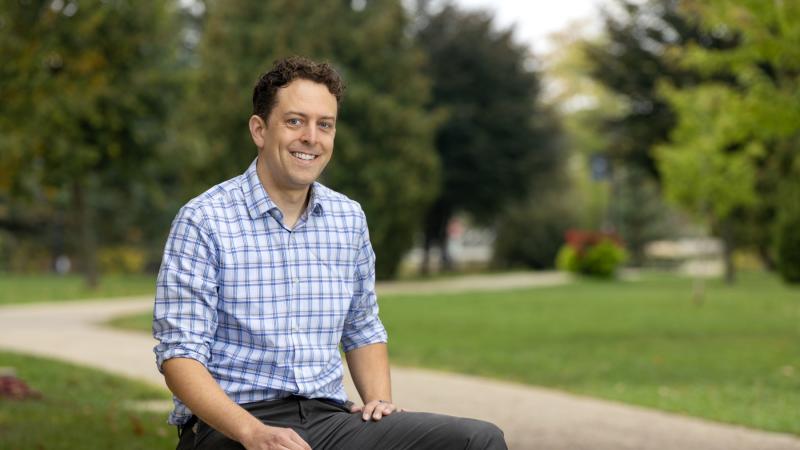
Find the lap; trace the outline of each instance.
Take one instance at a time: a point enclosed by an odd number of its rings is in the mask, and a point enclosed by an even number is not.
[[[312,448],[329,449],[375,448],[396,450],[407,449],[435,449],[439,450],[456,449],[461,450],[469,448],[482,449],[498,449],[505,448],[505,444],[491,443],[498,440],[502,441],[502,433],[493,425],[484,421],[423,412],[405,412],[396,412],[384,417],[379,421],[363,421],[360,414],[341,413],[330,416],[315,427],[311,427],[309,433],[313,441]]]
[[[311,400],[295,400],[263,408],[249,408],[254,415],[267,425],[293,428],[314,450],[366,448],[399,449],[460,449],[506,449],[502,433],[496,426],[484,421],[422,412],[395,412],[379,421],[364,422],[359,414],[352,414],[343,407],[323,401]],[[204,424],[199,423],[196,436],[183,436],[179,449],[243,449],[241,445],[227,438]]]

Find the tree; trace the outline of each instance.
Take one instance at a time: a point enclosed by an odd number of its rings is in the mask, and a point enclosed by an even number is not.
[[[692,14],[680,8],[680,0],[648,0],[644,2],[618,0],[614,7],[604,11],[604,38],[594,41],[586,41],[584,48],[590,63],[590,75],[617,96],[623,104],[623,111],[610,115],[598,125],[606,143],[599,153],[608,159],[611,166],[612,200],[611,208],[613,212],[610,223],[621,235],[631,250],[633,264],[641,263],[645,244],[649,239],[663,236],[663,214],[658,214],[663,205],[644,210],[631,204],[643,200],[646,192],[652,192],[646,205],[652,206],[660,200],[660,174],[653,152],[656,145],[666,142],[676,123],[675,112],[658,85],[663,79],[678,87],[690,86],[702,80],[703,75],[690,68],[676,63],[670,51],[692,45],[708,48],[726,48],[735,44],[735,40],[726,35],[721,35],[702,28]],[[714,75],[724,79],[728,74],[718,73]],[[619,199],[613,194],[623,194]]]
[[[791,283],[800,283],[800,235],[798,231],[800,227],[800,177],[794,176],[792,180],[785,180],[781,187],[780,196],[780,208],[775,221],[775,225],[772,230],[776,235],[774,247],[778,262],[778,269],[785,281]],[[800,162],[795,158],[795,169]]]
[[[478,223],[489,224],[512,200],[524,198],[534,182],[542,186],[547,186],[548,174],[560,161],[559,156],[547,138],[550,131],[537,122],[537,113],[548,114],[536,108],[539,91],[538,75],[528,68],[531,62],[527,48],[514,42],[512,29],[496,31],[491,15],[480,12],[464,12],[449,4],[436,14],[430,14],[423,10],[417,39],[428,57],[426,72],[434,84],[429,109],[441,113],[446,118],[436,131],[435,145],[442,164],[442,177],[438,196],[426,213],[423,271],[427,271],[429,249],[438,244],[442,250],[442,266],[446,269],[452,265],[447,253],[447,224],[454,214],[462,211],[470,213]]]
[[[163,128],[174,93],[174,62],[172,50],[176,37],[171,3],[149,0],[133,4],[123,1],[5,1],[0,2],[0,49],[5,61],[0,72],[0,188],[0,198],[7,206],[1,221],[6,228],[32,231],[32,240],[51,231],[81,253],[80,264],[90,286],[98,282],[95,252],[105,236],[124,234],[137,226],[137,219],[148,214],[153,174],[158,165],[153,164],[164,135]]]
[[[701,28],[691,16],[679,8],[680,0],[648,0],[644,2],[635,2],[628,0],[617,0],[616,8],[603,11],[605,39],[585,42],[585,50],[591,65],[591,76],[616,95],[625,105],[625,112],[610,117],[602,126],[608,140],[604,153],[617,163],[639,167],[657,179],[659,175],[652,153],[654,145],[666,141],[675,123],[674,113],[658,87],[660,80],[670,80],[676,87],[694,83],[699,78],[695,72],[675,63],[666,50],[673,48],[679,48],[693,43],[706,48],[726,47],[730,45],[727,39],[723,39]]]
[[[343,0],[324,2],[275,0],[267,1],[245,0],[218,1],[208,0],[200,44],[193,93],[185,106],[183,129],[187,131],[179,144],[191,168],[187,172],[186,185],[198,189],[241,173],[256,154],[247,130],[247,119],[251,113],[250,95],[257,78],[279,57],[297,54],[331,62],[343,76],[348,86],[338,119],[335,156],[323,176],[323,182],[360,202],[368,216],[372,242],[377,256],[377,273],[382,279],[394,275],[402,256],[411,246],[414,232],[424,210],[435,192],[438,162],[432,147],[434,119],[422,109],[430,88],[420,72],[421,55],[407,34],[408,16],[398,0],[375,0],[357,4]]]
[[[672,143],[660,147],[657,154],[667,193],[676,202],[706,218],[726,243],[727,279],[733,282],[734,272],[730,256],[733,247],[735,219],[765,204],[798,200],[777,196],[781,186],[800,176],[797,149],[800,133],[800,5],[795,2],[726,1],[715,0],[706,2],[686,1],[685,8],[699,16],[705,29],[736,38],[738,45],[730,48],[710,49],[694,45],[675,51],[682,67],[702,73],[710,80],[683,90],[668,84],[662,90],[678,114],[678,124],[672,135]],[[736,74],[733,82],[725,83],[713,80],[717,74]]]
[[[664,238],[667,234],[668,210],[665,206],[658,186],[652,175],[644,166],[631,161],[626,161],[618,154],[613,162],[607,153],[614,148],[611,144],[618,138],[607,131],[607,124],[620,123],[630,114],[629,99],[613,91],[603,83],[590,76],[597,71],[597,52],[604,52],[608,38],[592,36],[575,31],[589,28],[580,23],[569,25],[553,36],[557,46],[544,58],[548,74],[554,81],[548,93],[549,102],[557,109],[566,132],[566,144],[570,150],[569,171],[574,200],[566,202],[581,213],[581,228],[600,230],[614,230],[625,239],[625,245],[631,250],[630,264],[641,265],[644,259],[644,246],[650,240]]]

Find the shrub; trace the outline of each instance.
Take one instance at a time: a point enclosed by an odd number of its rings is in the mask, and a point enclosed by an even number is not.
[[[579,270],[578,260],[576,251],[570,245],[563,245],[559,251],[556,258],[556,268],[563,271],[578,272]]]
[[[146,255],[144,250],[130,246],[115,246],[101,249],[98,253],[98,261],[100,269],[103,273],[128,274],[143,273],[146,263]]]
[[[544,269],[552,269],[560,248],[560,242],[566,230],[574,226],[577,220],[574,207],[558,195],[548,195],[514,205],[503,213],[498,222],[496,238],[493,247],[493,263],[495,267],[527,267],[539,270]]]
[[[587,231],[571,230],[566,233],[566,243],[561,249],[557,257],[556,264],[559,269],[591,276],[610,278],[615,274],[616,270],[627,258],[627,253],[624,249],[621,242],[617,236],[612,234]]]

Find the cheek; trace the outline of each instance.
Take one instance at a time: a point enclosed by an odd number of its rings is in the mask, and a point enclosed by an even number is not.
[[[330,152],[332,152],[334,148],[334,143],[335,133],[325,137],[325,148]]]

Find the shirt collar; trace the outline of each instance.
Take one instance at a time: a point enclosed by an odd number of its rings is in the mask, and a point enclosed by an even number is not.
[[[271,199],[259,179],[256,168],[258,159],[257,157],[250,165],[243,175],[243,179],[242,188],[250,217],[254,219],[264,216],[266,214],[275,214],[282,215],[277,206]],[[323,203],[324,201],[323,188],[319,183],[314,182],[311,187],[311,193],[309,202],[309,206],[305,213],[315,216],[322,216],[324,211]]]

